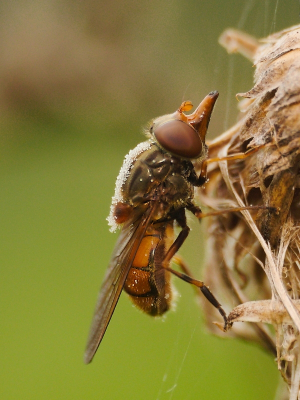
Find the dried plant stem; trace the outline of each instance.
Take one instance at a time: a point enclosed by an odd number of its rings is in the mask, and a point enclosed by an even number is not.
[[[278,369],[288,386],[290,400],[300,399],[299,390],[300,384],[300,163],[300,25],[273,35],[262,41],[263,44],[245,34],[230,30],[223,34],[219,42],[230,52],[239,52],[255,62],[255,86],[247,92],[238,95],[245,98],[239,105],[244,114],[237,124],[209,144],[209,156],[222,158],[252,149],[251,155],[243,160],[213,162],[209,166],[209,181],[204,192],[199,191],[199,201],[214,209],[223,208],[229,204],[233,207],[258,206],[264,205],[266,209],[241,210],[239,215],[230,214],[213,217],[208,223],[207,266],[205,281],[214,287],[218,287],[222,303],[232,310],[228,318],[233,327],[227,334],[233,337],[241,337],[247,340],[258,342],[272,353],[276,353]],[[273,325],[275,334],[270,331],[267,324]],[[216,327],[210,324],[209,328],[217,334]],[[270,207],[276,208],[279,212],[273,213]],[[285,400],[287,394],[281,394]],[[243,321],[247,324],[236,324]]]

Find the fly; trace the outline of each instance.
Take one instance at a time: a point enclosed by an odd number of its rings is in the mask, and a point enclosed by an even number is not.
[[[201,281],[191,278],[183,262],[176,257],[182,273],[170,268],[170,263],[188,236],[190,229],[187,224],[186,210],[190,211],[198,218],[208,215],[218,215],[225,210],[204,214],[194,202],[194,188],[202,186],[207,181],[206,172],[208,163],[220,159],[207,159],[208,148],[204,142],[211,115],[219,94],[216,90],[208,94],[192,114],[184,114],[193,107],[190,101],[183,102],[176,112],[154,119],[146,133],[148,140],[140,144],[126,156],[119,174],[108,220],[112,230],[121,229],[104,281],[100,290],[85,354],[85,363],[91,362],[102,340],[123,289],[136,306],[149,315],[161,316],[171,308],[173,299],[171,276],[173,274],[187,282],[197,286],[212,305],[217,308],[224,320],[224,329],[227,329],[227,319],[225,311],[207,286]],[[222,160],[242,159],[260,149],[256,148],[247,152],[222,158]],[[202,163],[199,177],[196,172],[192,160]],[[174,234],[175,223],[182,229],[176,238]],[[238,211],[245,208],[239,207],[230,211]]]

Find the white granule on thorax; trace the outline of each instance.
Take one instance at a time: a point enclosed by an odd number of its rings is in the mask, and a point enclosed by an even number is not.
[[[133,166],[134,162],[140,154],[147,150],[151,147],[151,141],[146,141],[139,144],[126,155],[116,181],[115,188],[115,192],[113,198],[112,196],[112,201],[110,209],[110,213],[107,219],[108,223],[110,227],[110,231],[113,232],[118,228],[118,224],[116,222],[114,215],[114,209],[116,204],[123,201],[122,186],[126,181],[128,177]]]

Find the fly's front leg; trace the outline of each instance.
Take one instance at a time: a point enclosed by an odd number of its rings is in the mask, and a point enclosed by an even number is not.
[[[189,178],[190,181],[193,185],[198,187],[204,185],[207,180],[207,170],[208,164],[216,162],[224,161],[228,161],[241,160],[246,158],[252,155],[258,151],[262,148],[266,146],[265,144],[259,146],[252,149],[250,149],[244,153],[238,153],[230,155],[224,157],[220,157],[208,158],[203,161],[201,167],[200,174],[198,177],[195,171],[192,172]]]
[[[195,279],[190,276],[189,269],[180,257],[174,257],[182,245],[189,233],[190,229],[186,223],[185,209],[180,209],[176,216],[176,220],[179,224],[183,230],[179,234],[174,242],[166,254],[162,262],[162,267],[164,268],[181,279],[199,288],[203,294],[212,305],[217,308],[224,320],[224,331],[228,330],[227,329],[227,318],[226,314],[221,305],[214,296],[207,286],[201,281]],[[176,260],[175,261],[180,267],[184,273],[182,273],[172,269],[169,265],[172,258]],[[198,207],[194,206],[196,211],[196,209],[201,211]]]
[[[230,155],[223,157],[208,158],[202,163],[201,170],[199,178],[202,177],[203,180],[205,177],[205,182],[207,179],[207,167],[209,163],[224,161],[228,161],[241,160],[246,158],[254,154],[262,148],[266,146],[265,144],[264,144],[251,149],[250,149],[244,153],[238,153]]]

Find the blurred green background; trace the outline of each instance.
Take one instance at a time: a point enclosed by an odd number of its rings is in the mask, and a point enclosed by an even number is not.
[[[279,379],[274,360],[260,349],[242,342],[218,339],[207,334],[192,289],[183,282],[175,282],[181,294],[176,312],[170,312],[164,321],[152,319],[135,310],[123,294],[106,335],[92,365],[83,365],[82,357],[98,291],[116,239],[116,234],[109,233],[106,221],[115,180],[125,154],[143,139],[142,126],[153,117],[175,111],[183,100],[192,100],[195,105],[211,90],[219,90],[220,96],[211,123],[209,137],[213,137],[234,123],[237,115],[235,93],[251,89],[253,67],[239,55],[228,55],[218,44],[218,37],[226,27],[240,28],[259,38],[299,22],[299,1],[268,0],[138,1],[62,1],[1,1],[0,8],[0,58],[1,224],[1,350],[0,399],[6,399],[214,399],[272,399]],[[200,230],[192,220],[193,233],[181,252],[200,277],[204,254],[199,244]]]

